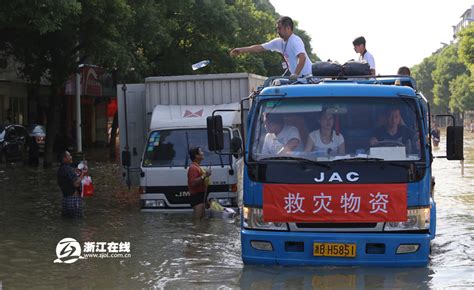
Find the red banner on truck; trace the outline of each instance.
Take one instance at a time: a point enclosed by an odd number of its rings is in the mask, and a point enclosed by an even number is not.
[[[263,184],[263,218],[265,222],[405,222],[407,218],[407,184],[336,184],[314,185],[292,184]]]

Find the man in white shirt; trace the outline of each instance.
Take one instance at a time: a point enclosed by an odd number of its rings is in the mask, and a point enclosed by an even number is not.
[[[359,59],[359,61],[365,61],[369,64],[371,73],[371,75],[375,75],[375,63],[374,58],[371,53],[369,53],[366,49],[366,42],[365,37],[361,36],[356,38],[353,42],[354,50],[357,51],[355,52],[360,54]]]
[[[296,149],[301,143],[301,139],[297,128],[293,126],[285,125],[284,122],[283,117],[277,114],[273,113],[274,114],[266,114],[265,117],[264,124],[267,131],[262,149],[262,154],[285,154],[290,153]]]
[[[306,52],[302,39],[293,33],[294,24],[291,18],[286,16],[278,18],[276,25],[277,31],[280,37],[272,40],[263,44],[259,44],[246,47],[235,48],[231,50],[230,55],[232,56],[236,56],[242,53],[255,53],[262,52],[267,50],[279,52],[283,55],[284,61],[282,64],[284,69],[288,68],[291,74],[290,79],[293,80],[300,77],[311,75],[312,71],[312,64]]]

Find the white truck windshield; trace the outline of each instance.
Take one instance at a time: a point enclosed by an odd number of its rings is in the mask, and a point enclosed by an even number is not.
[[[258,123],[254,126],[254,130],[251,155],[254,160],[271,159],[297,159],[302,158],[317,161],[332,161],[348,159],[354,159],[399,160],[419,160],[421,156],[420,150],[423,140],[420,133],[419,111],[414,100],[406,98],[321,98],[308,98],[273,100],[263,102],[259,109]]]
[[[230,164],[230,156],[217,154],[208,150],[207,130],[203,129],[187,129],[165,130],[152,131],[149,135],[145,149],[143,164],[144,167],[174,167],[189,166],[192,162],[189,158],[188,150],[193,147],[199,147],[203,150],[205,159],[200,164],[204,166],[225,164],[226,165]],[[224,130],[224,152],[228,152],[230,139],[229,130]]]

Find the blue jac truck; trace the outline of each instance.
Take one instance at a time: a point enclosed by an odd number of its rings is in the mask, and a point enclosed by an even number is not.
[[[424,266],[429,262],[430,244],[436,234],[436,208],[431,167],[433,160],[430,135],[430,109],[426,98],[418,91],[414,80],[406,76],[363,76],[359,77],[310,77],[293,84],[284,79],[269,79],[262,88],[241,102],[241,114],[247,110],[245,140],[232,139],[230,152],[222,151],[222,137],[219,111],[208,118],[208,133],[211,149],[224,154],[243,150],[245,161],[243,181],[243,207],[241,213],[241,241],[243,262],[248,264],[316,265]],[[447,160],[463,160],[463,134],[461,126],[448,126],[447,134]]]

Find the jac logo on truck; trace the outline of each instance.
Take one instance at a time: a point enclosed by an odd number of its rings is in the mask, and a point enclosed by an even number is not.
[[[349,172],[344,176],[337,172],[333,172],[329,177],[326,182],[344,182],[343,177],[345,177],[345,181],[346,180],[350,182],[355,182],[359,180],[359,173],[355,172]],[[326,176],[324,172],[321,172],[319,177],[315,177],[313,181],[320,183],[326,181]]]

